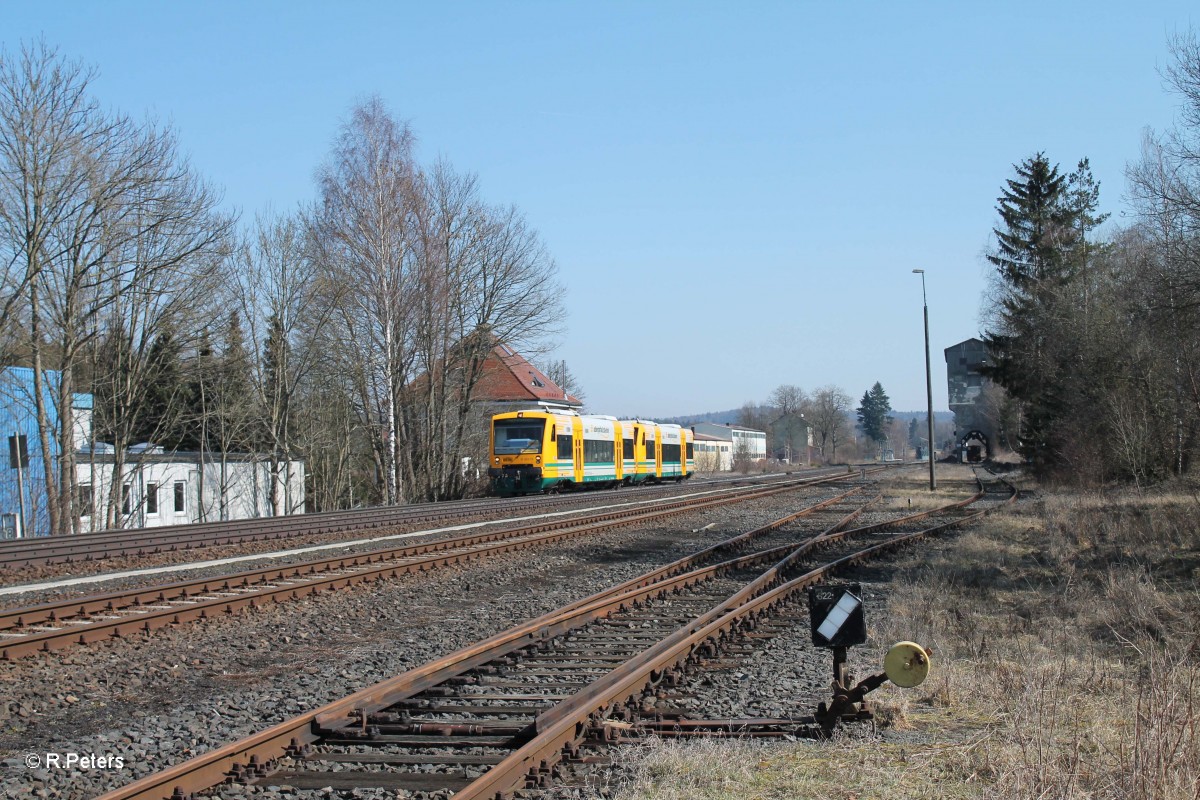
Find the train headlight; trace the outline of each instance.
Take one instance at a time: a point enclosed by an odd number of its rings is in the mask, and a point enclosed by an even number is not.
[[[536,455],[538,456],[535,456],[535,464],[540,464],[540,455]]]
[[[499,464],[501,460],[500,457],[496,456],[493,461],[497,464]]]

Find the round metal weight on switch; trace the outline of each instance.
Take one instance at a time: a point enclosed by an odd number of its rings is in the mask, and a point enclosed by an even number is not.
[[[912,688],[923,682],[928,675],[930,668],[930,652],[916,643],[906,641],[897,643],[890,648],[884,659],[884,670],[887,677],[892,683],[903,688]]]

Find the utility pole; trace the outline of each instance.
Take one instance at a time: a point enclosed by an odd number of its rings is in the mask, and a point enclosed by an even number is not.
[[[914,269],[912,273],[921,274],[923,302],[925,348],[925,357],[927,392],[929,451],[929,485],[930,491],[934,491],[936,487],[934,460],[935,447],[934,438],[934,425],[931,372],[929,333],[929,318],[924,273],[924,269]]]

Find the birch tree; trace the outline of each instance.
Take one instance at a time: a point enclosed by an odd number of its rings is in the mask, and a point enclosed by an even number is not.
[[[363,427],[367,431],[384,503],[460,496],[464,486],[463,461],[477,451],[485,432],[475,392],[491,350],[502,340],[518,347],[561,327],[561,290],[555,281],[556,268],[539,236],[515,208],[489,206],[480,199],[475,176],[455,172],[445,160],[423,171],[413,157],[414,136],[407,126],[395,121],[376,98],[355,108],[319,176],[323,203],[314,218],[314,237],[328,282],[338,291],[330,329],[339,341],[355,345],[336,349],[352,387]]]
[[[332,284],[354,290],[343,293],[333,311],[341,339],[355,344],[354,350],[342,352],[344,366],[351,376],[370,439],[383,491],[380,499],[386,504],[397,504],[404,499],[405,483],[402,471],[401,442],[409,438],[399,406],[415,365],[413,342],[415,320],[408,302],[416,288],[415,264],[418,233],[416,217],[418,170],[413,155],[414,137],[408,126],[394,120],[377,97],[355,107],[350,118],[342,127],[330,157],[317,174],[322,202],[314,220],[320,259]]]

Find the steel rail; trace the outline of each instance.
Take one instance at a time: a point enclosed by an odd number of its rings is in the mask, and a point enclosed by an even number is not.
[[[513,790],[537,783],[538,776],[548,776],[557,761],[576,746],[590,727],[601,722],[617,707],[626,705],[639,693],[657,683],[667,670],[677,668],[696,654],[701,644],[727,637],[736,626],[754,626],[757,618],[791,600],[800,592],[840,570],[946,529],[960,525],[989,513],[991,508],[974,514],[869,546],[830,562],[754,597],[748,596],[761,587],[762,579],[756,580],[757,587],[748,586],[694,621],[591,684],[586,689],[537,717],[537,735],[455,795],[456,800],[475,800],[505,796]],[[1014,488],[1007,502],[1011,503],[1018,496]],[[986,493],[981,480],[979,498]],[[775,570],[782,571],[783,561]]]
[[[569,612],[557,611],[527,622],[474,645],[285,722],[104,795],[102,800],[125,800],[179,796],[219,784],[234,775],[251,775],[287,753],[298,754],[304,747],[320,739],[323,732],[353,724],[356,719],[365,722],[367,714],[386,707],[505,654],[551,638],[613,612],[696,583],[740,560],[670,577],[647,586],[628,586],[639,578],[577,602]],[[856,518],[861,508],[807,542],[811,545]],[[525,763],[530,753],[528,745],[502,763]],[[583,730],[569,721],[556,723],[555,731],[573,729],[573,736],[582,736]],[[917,533],[874,546],[895,547]],[[550,735],[544,731],[535,740],[544,744]],[[528,770],[518,770],[515,783],[522,781]],[[666,572],[678,567],[678,561],[657,571]],[[539,722],[540,731],[555,718],[548,717],[545,723]],[[948,525],[962,524],[966,519],[952,520]]]
[[[206,753],[104,795],[104,800],[146,800],[193,792],[225,781],[229,775],[268,761],[318,740],[322,729],[346,724],[357,716],[384,707],[470,669],[537,641],[544,641],[637,602],[702,581],[722,567],[714,564],[701,573],[679,571],[689,560],[707,557],[720,548],[719,544],[652,571],[646,575],[596,593],[563,609],[555,610],[424,665],[262,731],[244,739]],[[772,524],[727,540],[731,547],[743,544],[753,533],[764,533],[779,526]],[[840,519],[829,531],[858,516],[856,511]],[[830,500],[845,498],[857,492],[858,488]],[[633,585],[645,579],[648,585]]]
[[[37,537],[0,541],[0,569],[90,562],[124,556],[136,557],[258,541],[264,541],[356,531],[365,531],[440,520],[486,516],[492,513],[551,506],[570,505],[587,502],[589,493],[580,494],[430,503],[271,517],[246,520],[193,523],[152,528],[114,529],[51,537]],[[736,485],[756,481],[750,477],[718,482]]]
[[[134,604],[161,602],[169,597],[186,597],[268,582],[302,578],[325,570],[356,567],[393,559],[406,558],[525,536],[611,519],[621,515],[632,516],[654,510],[644,506],[588,516],[583,515],[529,525],[525,525],[395,547],[383,548],[257,568],[203,578],[191,579],[34,605],[0,610],[0,630],[16,625],[31,625],[63,618],[72,614],[90,614],[114,609],[122,601]],[[788,488],[816,485],[815,482],[792,483]],[[695,502],[700,498],[692,498],[671,503]],[[733,490],[745,493],[756,489]]]
[[[611,510],[602,514],[545,522],[511,529],[412,546],[269,567],[226,575],[0,611],[0,660],[12,660],[29,654],[117,637],[303,597],[368,582],[421,572],[516,550],[535,547],[620,526],[650,522],[676,514],[740,502],[829,482],[836,478],[816,478],[763,487],[742,488],[723,495],[668,501],[649,508]]]

